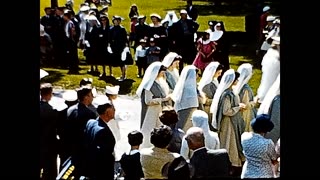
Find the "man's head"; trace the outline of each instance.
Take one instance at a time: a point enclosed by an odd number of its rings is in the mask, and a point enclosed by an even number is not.
[[[100,105],[97,107],[97,111],[99,115],[99,116],[103,121],[108,122],[113,119],[114,119],[115,115],[115,109],[113,105],[109,103],[105,103],[105,104]]]
[[[190,149],[195,150],[197,149],[205,146],[205,139],[202,128],[197,127],[192,127],[188,129],[185,136],[185,140],[186,140]]]
[[[80,87],[78,90],[77,88],[77,95],[80,102],[86,105],[90,105],[92,102],[93,101],[93,97],[94,97],[92,92],[92,88],[88,86],[83,86],[84,87]]]
[[[52,97],[53,88],[51,83],[44,83],[40,85],[40,92],[41,98],[47,101],[50,101]]]

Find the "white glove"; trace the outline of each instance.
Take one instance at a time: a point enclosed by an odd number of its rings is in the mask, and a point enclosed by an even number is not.
[[[127,56],[127,53],[131,51],[130,50],[129,47],[125,47],[123,51],[122,50],[121,59],[123,61],[125,61]]]
[[[110,46],[108,46],[107,49],[110,54],[114,53],[113,52]]]
[[[154,34],[154,38],[159,38],[160,36],[156,34]]]
[[[88,47],[90,47],[90,44],[88,40],[85,40],[85,45]]]

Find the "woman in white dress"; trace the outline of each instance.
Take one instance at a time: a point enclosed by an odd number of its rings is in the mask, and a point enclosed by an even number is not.
[[[170,90],[165,78],[165,73],[166,69],[161,62],[155,62],[150,64],[146,71],[142,81],[138,88],[136,93],[141,99],[141,105],[142,103],[141,112],[141,131],[144,137],[143,142],[140,147],[143,148],[148,148],[154,146],[150,142],[150,134],[153,128],[158,127],[162,124],[159,118],[164,106],[171,106],[171,100],[169,96]]]
[[[280,38],[279,36],[277,37],[272,37],[273,41],[272,40],[271,48],[269,48],[267,52],[264,56],[261,63],[262,67],[262,72],[261,81],[257,91],[256,101],[259,103],[263,102],[265,96],[269,89],[275,81],[280,72]]]

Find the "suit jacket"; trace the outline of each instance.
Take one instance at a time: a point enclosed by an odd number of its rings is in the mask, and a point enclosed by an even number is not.
[[[86,146],[85,147],[85,162],[86,160],[85,173],[87,177],[94,179],[114,179],[114,166],[115,158],[113,154],[116,141],[110,129],[106,123],[102,119],[98,118],[96,119],[92,119],[88,121],[85,130],[85,137],[84,141]]]
[[[190,160],[190,162],[192,169],[192,178],[211,178],[220,177],[222,178],[226,177],[230,177],[229,175],[231,164],[228,154],[226,149],[209,150],[205,148],[201,148],[199,149],[194,151],[194,152]]]
[[[198,9],[193,6],[192,7],[190,10],[189,5],[188,7],[187,5],[186,10],[190,18],[192,18],[193,21],[196,21],[198,17]]]

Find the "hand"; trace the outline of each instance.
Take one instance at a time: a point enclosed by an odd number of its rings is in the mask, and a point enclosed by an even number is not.
[[[242,110],[246,109],[246,104],[242,103],[239,103],[240,110]]]

